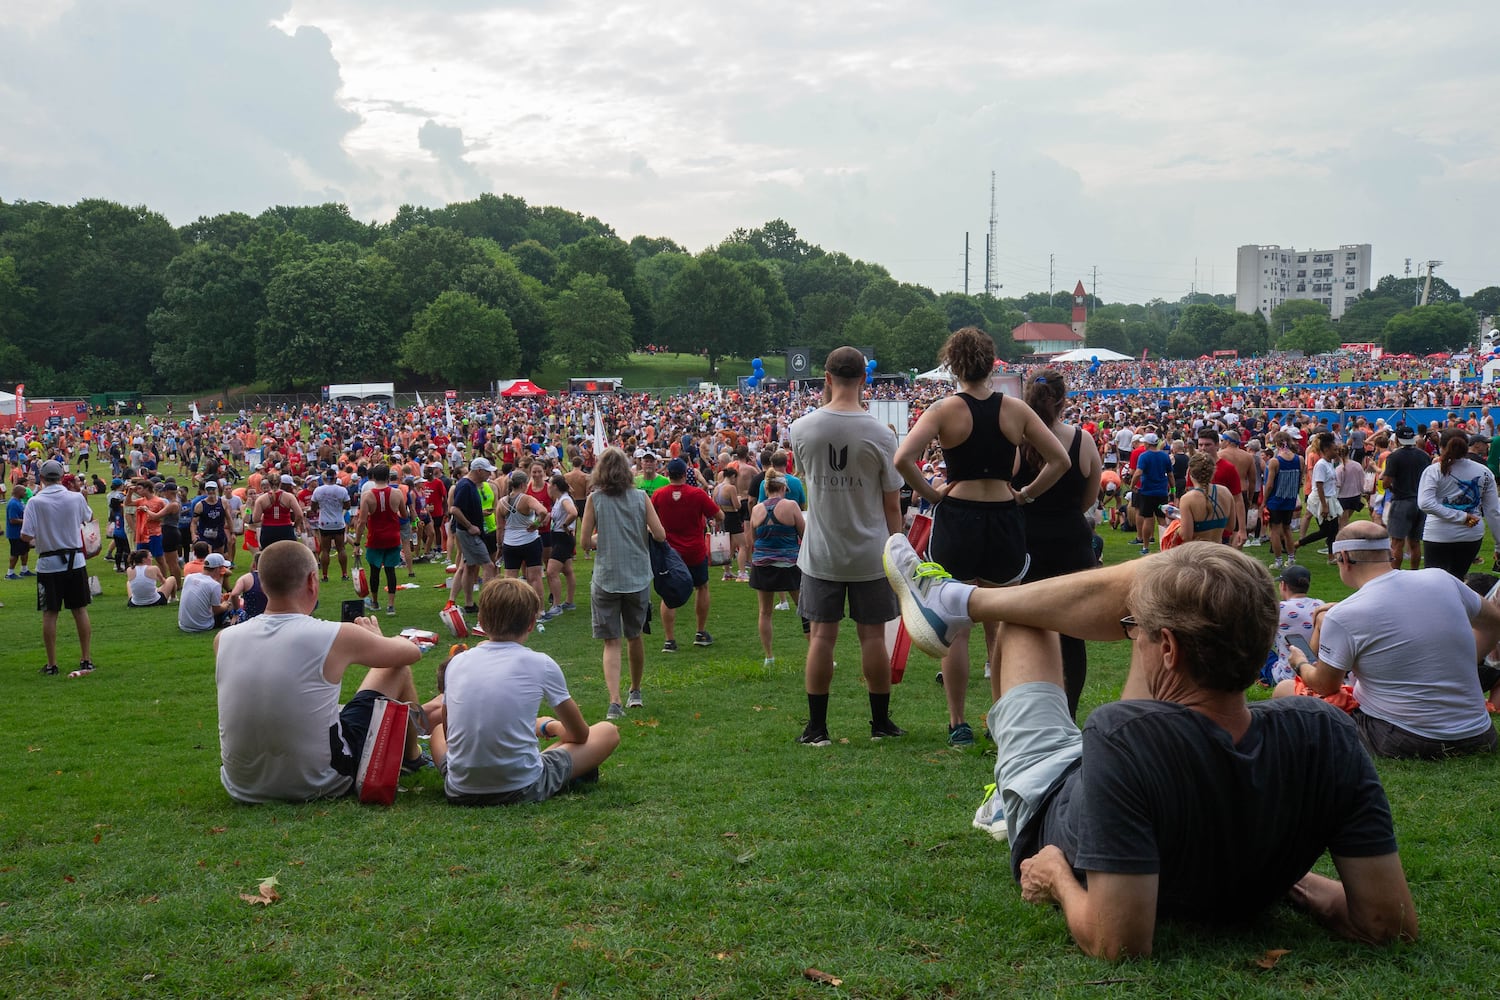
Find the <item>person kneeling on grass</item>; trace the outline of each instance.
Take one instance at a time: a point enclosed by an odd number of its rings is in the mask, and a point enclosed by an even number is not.
[[[376,701],[381,696],[414,704],[418,701],[409,666],[422,655],[415,644],[401,637],[382,637],[377,619],[367,616],[346,624],[312,618],[321,588],[316,557],[303,543],[284,539],[261,550],[258,574],[267,599],[265,614],[215,635],[216,679],[222,766],[219,777],[230,797],[245,804],[272,801],[300,802],[349,794],[355,790],[355,777]],[[371,667],[356,695],[341,709],[338,702],[343,675],[354,663]],[[408,726],[403,771],[412,772],[431,763],[420,751],[415,726]]]
[[[1000,621],[1000,695],[988,718],[997,745],[996,782],[1012,847],[1012,869],[1027,902],[1059,904],[1075,941],[1090,955],[1111,959],[1150,954],[1158,916],[1213,922],[1238,921],[1285,898],[1342,937],[1372,943],[1417,938],[1417,916],[1397,850],[1389,804],[1352,720],[1318,698],[1293,698],[1247,704],[1244,691],[1257,679],[1277,628],[1278,608],[1265,567],[1229,546],[1187,545],[1126,564],[1005,589],[980,589],[955,582],[936,565],[921,563],[903,535],[891,536],[884,562],[914,644],[936,656],[977,621]],[[1067,708],[1059,643],[1052,631],[1096,641],[1126,639],[1132,642],[1130,668],[1121,701],[1096,708],[1080,732]],[[1309,871],[1326,849],[1342,881]]]
[[[426,706],[433,758],[444,776],[445,793],[451,804],[481,806],[543,801],[555,795],[573,780],[597,780],[599,765],[619,746],[620,734],[613,724],[603,721],[590,726],[568,691],[561,668],[551,657],[524,646],[541,611],[541,599],[532,587],[517,577],[488,582],[479,596],[479,621],[490,640],[450,658],[441,674],[442,702]],[[552,707],[558,718],[536,715],[543,699]],[[545,750],[538,749],[538,740],[556,737],[560,740]]]

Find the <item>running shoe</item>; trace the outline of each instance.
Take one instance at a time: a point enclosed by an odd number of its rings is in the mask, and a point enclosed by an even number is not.
[[[608,708],[606,716],[607,720],[617,720],[625,717],[625,712],[623,707],[619,703],[611,702]]]
[[[995,784],[987,784],[985,788],[985,796],[975,814],[971,825],[976,829],[985,832],[995,839],[1002,842],[1008,841],[1009,833],[1002,803]]]
[[[948,740],[949,747],[964,748],[972,747],[975,742],[971,727],[968,723],[964,722],[949,727]]]
[[[824,747],[831,745],[831,740],[825,727],[814,728],[810,722],[797,739],[797,743],[807,746]]]
[[[626,704],[626,708],[644,708],[644,703],[641,691],[638,689],[631,689],[628,693]]]
[[[940,659],[958,636],[973,626],[967,612],[968,597],[975,587],[957,582],[939,564],[921,561],[904,534],[894,534],[886,542],[883,562],[886,575],[900,602],[903,620],[914,644],[928,654]]]
[[[713,643],[713,639],[711,635],[705,631],[695,633],[694,645],[701,647],[711,646]]]
[[[907,735],[906,731],[898,726],[888,718],[880,722],[871,721],[871,740],[901,737]]]

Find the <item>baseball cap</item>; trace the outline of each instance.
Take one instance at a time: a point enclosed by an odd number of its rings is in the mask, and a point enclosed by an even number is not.
[[[224,556],[219,553],[211,553],[204,559],[204,569],[215,570],[227,568],[229,564]]]
[[[1278,580],[1295,589],[1305,590],[1311,585],[1311,574],[1309,568],[1295,563],[1284,568],[1278,576]]]
[[[207,481],[204,485],[204,490],[215,490],[219,489],[219,485],[217,481]]]
[[[41,480],[60,480],[64,474],[64,469],[60,462],[53,460],[49,460],[42,463],[40,467],[39,473]]]
[[[1483,444],[1487,445],[1492,441],[1489,436],[1480,433],[1468,434],[1468,442],[1471,446],[1477,444]]]
[[[481,457],[475,457],[469,464],[470,471],[483,471],[492,473],[495,472],[495,467],[488,459]]]
[[[286,485],[295,485],[295,482],[292,476],[288,474],[282,474],[280,477],[281,484]]]
[[[1395,435],[1398,442],[1403,444],[1415,442],[1417,435],[1415,431],[1406,424],[1398,424],[1395,430]]]
[[[674,458],[668,462],[666,468],[668,476],[673,479],[686,476],[688,469],[687,463],[680,458]]]
[[[1148,433],[1144,435],[1143,442],[1149,446],[1156,446],[1159,442],[1158,434],[1153,433]]]

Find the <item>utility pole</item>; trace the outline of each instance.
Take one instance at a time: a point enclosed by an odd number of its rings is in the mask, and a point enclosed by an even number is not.
[[[998,253],[998,216],[996,198],[996,172],[991,170],[990,211],[986,247],[985,293],[994,297],[1000,287],[996,277],[997,268],[995,259]]]
[[[970,242],[970,235],[967,230],[965,234],[964,259],[964,293],[967,297],[969,293]]]
[[[1411,267],[1412,259],[1408,256],[1405,260],[1404,277],[1409,278],[1411,275]]]
[[[1055,254],[1049,254],[1049,304],[1051,299],[1055,293]]]
[[[1098,297],[1097,294],[1097,265],[1092,266],[1092,296],[1095,308],[1097,308]]]

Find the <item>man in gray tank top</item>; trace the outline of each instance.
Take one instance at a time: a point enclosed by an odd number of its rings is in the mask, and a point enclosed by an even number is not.
[[[350,794],[376,700],[381,696],[414,704],[418,701],[410,668],[422,655],[415,644],[400,637],[382,637],[377,619],[367,617],[340,624],[311,617],[319,596],[319,569],[313,553],[298,541],[279,541],[264,548],[257,565],[267,604],[265,613],[215,636],[216,678],[221,750],[221,781],[231,797],[240,802],[303,801]],[[371,668],[354,697],[341,710],[338,699],[345,670],[356,663]],[[414,728],[408,728],[403,771],[416,770],[431,763],[418,745]]]

